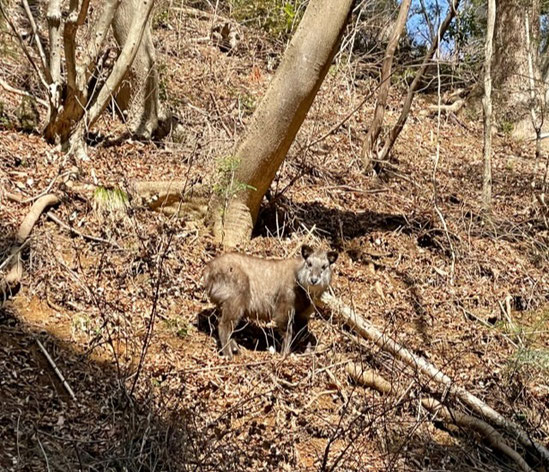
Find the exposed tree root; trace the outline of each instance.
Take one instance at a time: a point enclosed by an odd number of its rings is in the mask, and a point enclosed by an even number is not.
[[[0,282],[0,298],[3,302],[10,297],[18,287],[23,274],[23,267],[20,253],[29,236],[32,229],[40,216],[46,208],[59,203],[60,199],[55,194],[48,194],[41,197],[32,205],[31,209],[22,222],[16,234],[8,256],[11,260],[9,267],[5,276]]]
[[[436,418],[441,419],[447,423],[454,424],[465,429],[471,429],[482,435],[491,445],[495,449],[503,453],[518,465],[523,472],[533,472],[533,470],[517,452],[507,444],[503,436],[487,423],[477,418],[449,408],[443,405],[437,400],[433,398],[426,397],[421,399],[421,404],[424,408],[432,413]],[[360,366],[352,362],[346,365],[346,371],[353,380],[365,386],[373,388],[383,393],[401,396],[405,396],[405,391],[398,388],[378,373],[372,370],[367,369],[363,370]]]
[[[176,215],[193,220],[205,218],[208,206],[207,193],[203,187],[191,186],[188,182],[182,181],[138,181],[131,185],[130,192],[133,196],[138,198],[141,203],[147,206],[152,210],[161,212],[167,215]]]
[[[430,380],[445,386],[450,394],[458,398],[480,415],[506,431],[526,448],[536,450],[543,463],[549,463],[549,452],[546,447],[534,440],[517,424],[503,416],[477,397],[458,385],[449,377],[422,357],[415,355],[405,347],[399,344],[370,324],[360,315],[332,295],[325,293],[322,298],[321,302],[339,316],[342,321],[360,335],[374,343],[379,347],[418,371],[428,376]]]

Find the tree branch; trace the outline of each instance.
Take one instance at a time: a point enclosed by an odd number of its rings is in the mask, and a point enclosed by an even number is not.
[[[5,80],[0,77],[0,86],[10,93],[12,93],[29,98],[35,101],[41,105],[47,108],[49,107],[48,103],[44,100],[40,98],[36,97],[28,92],[15,88],[8,84]]]
[[[83,64],[80,73],[86,75],[84,82],[87,82],[88,75],[91,73],[91,68],[104,44],[109,28],[113,20],[116,11],[120,3],[120,0],[108,0],[102,11],[100,16],[96,20],[90,28],[90,30],[94,32],[94,37],[91,41],[89,46],[86,51],[82,64]]]
[[[416,73],[413,81],[408,90],[406,98],[400,115],[397,122],[391,130],[388,136],[383,148],[378,157],[381,160],[385,160],[388,154],[403,128],[406,122],[415,93],[426,70],[435,52],[439,46],[439,42],[450,25],[457,12],[460,0],[450,0],[449,10],[435,37],[431,46],[425,55],[422,63],[419,69]]]
[[[445,423],[454,424],[460,427],[473,430],[480,434],[489,441],[493,448],[503,453],[518,465],[523,472],[533,472],[533,470],[517,452],[507,444],[503,436],[487,423],[480,419],[445,406],[440,402],[433,398],[428,397],[421,399],[421,405],[436,417],[441,418]],[[376,372],[371,370],[364,370],[358,365],[352,362],[346,365],[346,371],[353,380],[365,386],[373,388],[383,393],[404,396],[405,392],[388,381],[382,376]]]
[[[43,71],[38,67],[29,51],[29,50],[22,37],[4,8],[3,2],[0,2],[0,12],[6,21],[9,25],[11,29],[18,39],[21,48],[24,54],[27,58],[32,67],[36,72],[45,89],[49,91],[49,82],[44,75],[44,71]]]
[[[23,6],[32,29],[33,35],[34,40],[40,56],[42,64],[42,66],[46,76],[46,79],[51,82],[51,76],[50,76],[47,62],[46,55],[44,51],[42,43],[38,34],[38,29],[33,15],[28,3],[28,0],[22,0]]]

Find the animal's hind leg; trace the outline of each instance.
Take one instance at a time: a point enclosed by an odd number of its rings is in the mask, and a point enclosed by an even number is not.
[[[229,319],[224,319],[222,318],[218,325],[218,329],[219,337],[221,345],[221,354],[228,358],[232,358],[232,343],[234,341],[229,338],[234,330],[233,322]]]
[[[221,317],[218,326],[218,332],[221,345],[221,354],[228,358],[232,358],[233,353],[238,354],[238,346],[235,340],[230,338],[238,323],[242,317],[244,310],[243,304],[239,297],[236,298],[225,302],[221,308]]]

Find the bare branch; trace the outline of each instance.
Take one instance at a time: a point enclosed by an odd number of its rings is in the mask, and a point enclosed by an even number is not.
[[[435,35],[435,33],[433,25],[429,17],[427,9],[424,0],[420,0],[420,3],[423,15],[426,23],[428,27],[431,41],[434,41]]]
[[[431,46],[425,55],[421,66],[416,73],[413,81],[409,88],[402,110],[397,122],[391,130],[389,134],[382,150],[378,156],[380,160],[385,160],[390,151],[403,128],[406,122],[412,103],[415,93],[426,70],[436,50],[438,49],[440,40],[444,35],[451,23],[457,12],[460,0],[450,0],[449,11],[443,22],[439,28],[438,33],[435,37]]]
[[[362,152],[362,158],[366,168],[372,157],[372,152],[379,136],[383,121],[390,85],[391,72],[394,55],[399,41],[405,25],[411,3],[411,0],[403,0],[400,6],[399,13],[385,52],[382,68],[379,93],[376,101],[376,105],[372,122],[369,128]]]
[[[32,29],[33,37],[39,53],[44,71],[47,79],[51,82],[51,76],[49,76],[49,71],[45,52],[44,51],[42,43],[38,34],[38,29],[33,15],[28,3],[28,0],[22,0],[23,6]]]
[[[35,339],[38,345],[46,358],[55,372],[64,387],[74,401],[76,401],[75,394],[58,367],[42,343],[37,339]]]
[[[30,99],[34,100],[41,105],[47,108],[49,107],[48,103],[44,100],[35,96],[28,92],[15,88],[8,84],[5,80],[0,77],[0,86],[9,92],[26,97],[30,98]]]
[[[83,65],[80,74],[89,74],[91,66],[95,63],[97,57],[103,46],[110,26],[113,20],[116,11],[120,3],[120,0],[108,0],[102,11],[100,16],[96,20],[90,28],[90,30],[94,32],[94,38],[92,39],[83,59]],[[86,3],[89,0],[85,0]]]
[[[26,44],[21,35],[15,26],[10,17],[7,13],[4,8],[3,2],[0,2],[0,12],[18,39],[18,40],[23,52],[29,61],[31,65],[36,72],[45,89],[49,91],[49,85],[50,81],[47,80],[44,74],[45,74],[35,62]]]

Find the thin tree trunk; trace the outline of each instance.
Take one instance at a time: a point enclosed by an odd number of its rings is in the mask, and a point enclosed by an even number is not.
[[[371,161],[373,151],[380,133],[383,121],[390,84],[391,71],[395,52],[406,23],[411,2],[411,0],[402,0],[399,11],[396,23],[388,43],[382,67],[381,80],[380,87],[376,103],[376,107],[374,113],[374,118],[368,131],[362,154],[363,163],[366,169]]]
[[[294,36],[285,52],[281,63],[263,99],[252,117],[248,129],[237,148],[235,155],[236,165],[225,171],[225,189],[210,209],[210,218],[216,239],[231,247],[250,238],[259,210],[261,201],[286,155],[318,91],[334,57],[352,5],[352,0],[311,0]]]
[[[493,54],[492,49],[496,15],[496,0],[488,0],[488,7],[487,28],[485,44],[484,83],[483,112],[484,110],[484,146],[483,150],[484,160],[483,188],[482,195],[482,200],[483,208],[486,214],[490,214],[492,205],[492,166],[491,162],[492,146],[492,101],[491,97],[492,91],[491,64]]]
[[[440,27],[437,35],[428,51],[424,57],[421,67],[417,72],[410,86],[400,115],[395,126],[391,129],[383,148],[379,156],[379,160],[384,160],[388,155],[405,124],[408,116],[415,93],[426,70],[435,52],[438,48],[440,42],[451,23],[457,12],[460,0],[452,0],[450,4],[448,13]]]

